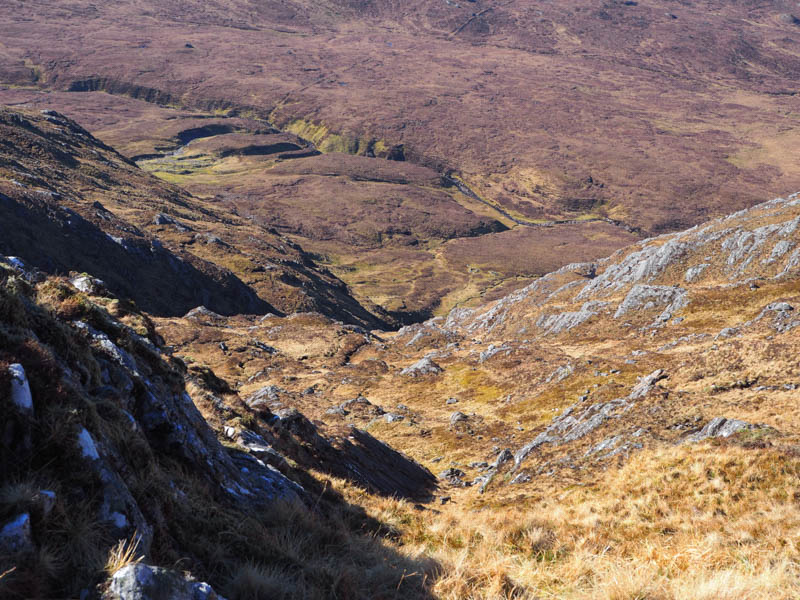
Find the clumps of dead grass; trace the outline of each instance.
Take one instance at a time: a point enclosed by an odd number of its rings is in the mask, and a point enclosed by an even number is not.
[[[800,459],[775,447],[756,451],[734,446],[705,444],[668,448],[635,456],[623,468],[605,473],[592,485],[561,489],[554,486],[538,500],[496,500],[495,505],[477,508],[465,502],[420,512],[401,501],[358,499],[368,505],[370,514],[398,531],[397,547],[410,556],[426,556],[440,565],[431,589],[436,598],[450,599],[564,598],[578,600],[756,600],[797,598],[800,593],[800,510],[797,500]]]
[[[109,551],[104,570],[109,576],[113,575],[123,568],[140,563],[145,558],[139,550],[140,536],[136,531],[130,540],[125,539],[121,540],[115,545]]]

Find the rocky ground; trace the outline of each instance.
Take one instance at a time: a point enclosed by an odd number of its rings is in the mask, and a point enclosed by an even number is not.
[[[285,597],[323,596],[374,597],[375,579],[337,591],[334,582],[317,581],[320,556],[303,557],[309,583],[275,567],[274,548],[257,556],[249,545],[275,529],[275,522],[258,523],[241,547],[243,564],[206,537],[201,547],[185,538],[194,511],[219,505],[234,516],[281,496],[312,507],[325,497],[326,510],[313,527],[314,536],[327,526],[327,511],[354,511],[327,484],[367,509],[366,515],[352,515],[338,535],[357,557],[359,527],[374,517],[380,556],[399,551],[391,564],[427,556],[426,571],[380,571],[386,597],[538,597],[543,589],[562,597],[791,598],[797,590],[793,533],[800,524],[795,491],[797,468],[796,400],[800,377],[796,362],[800,198],[790,195],[683,232],[646,240],[598,262],[569,265],[482,309],[464,309],[396,332],[370,331],[314,313],[225,317],[201,306],[182,317],[147,318],[94,282],[48,278],[14,258],[5,258],[4,323],[8,422],[4,433],[5,486],[3,543],[11,572],[2,581],[11,595],[35,589],[66,590],[98,582],[97,592],[114,599],[165,580],[181,594],[214,593],[204,584],[149,566],[191,553],[186,569],[237,599],[282,584]],[[80,504],[97,537],[78,537],[71,520]],[[59,545],[91,542],[95,564]],[[109,581],[98,577],[107,552]],[[229,523],[205,524],[205,536]],[[298,521],[281,521],[291,537]],[[683,560],[700,551],[707,561]]]
[[[786,600],[800,596],[799,456],[800,205],[796,141],[796,8],[788,4],[612,2],[603,5],[454,2],[194,3],[144,2],[120,5],[12,3],[0,15],[0,102],[0,154],[0,598],[140,599],[386,598]]]

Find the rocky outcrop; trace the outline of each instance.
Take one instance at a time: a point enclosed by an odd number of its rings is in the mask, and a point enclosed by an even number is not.
[[[532,440],[517,451],[514,456],[514,469],[518,469],[524,460],[539,447],[545,444],[566,444],[577,440],[595,431],[610,419],[618,418],[628,411],[636,401],[640,400],[650,393],[659,380],[667,377],[663,370],[659,369],[639,379],[628,396],[601,403],[595,403],[587,406],[581,401],[569,407],[559,416],[555,418],[549,426]]]
[[[113,574],[108,585],[108,590],[102,595],[102,600],[226,600],[218,594],[206,583],[197,581],[177,571],[143,564],[132,564],[124,567]]]
[[[688,304],[687,291],[678,287],[635,285],[628,293],[613,315],[616,320],[633,311],[650,311],[654,309],[664,309],[656,318],[655,324],[667,322],[672,317],[673,313]]]
[[[745,421],[734,419],[730,419],[723,417],[715,417],[710,421],[699,431],[686,437],[686,442],[698,442],[712,438],[727,438],[740,432],[758,429],[766,429],[765,425],[754,425]]]
[[[632,320],[641,312],[660,309],[650,326],[661,326],[688,303],[693,287],[712,277],[724,277],[734,286],[756,277],[783,278],[796,271],[800,264],[800,196],[794,194],[786,198],[779,198],[681,232],[647,239],[597,262],[570,264],[542,277],[531,284],[480,309],[455,308],[440,327],[451,334],[556,335],[583,327],[617,297],[622,297],[613,316]],[[674,286],[676,276],[682,279],[685,287]],[[534,323],[538,331],[531,328]]]
[[[427,357],[424,357],[401,371],[401,375],[409,376],[413,378],[439,374],[444,370],[441,367],[431,359]]]
[[[11,400],[17,409],[23,414],[33,417],[34,409],[29,383],[24,368],[21,364],[16,363],[9,365],[8,370],[11,376],[11,389],[10,394]]]
[[[545,334],[555,335],[574,328],[582,324],[598,314],[608,303],[603,301],[588,301],[583,304],[579,310],[553,314],[543,314],[536,320],[536,326],[544,330]]]
[[[10,521],[0,523],[0,563],[12,552],[35,552],[53,536],[79,516],[90,528],[105,532],[92,543],[109,546],[115,540],[135,540],[140,554],[148,556],[157,530],[166,535],[172,525],[163,518],[180,500],[180,470],[185,470],[206,493],[206,502],[240,510],[262,510],[278,500],[300,500],[306,494],[299,485],[259,460],[242,467],[235,451],[224,448],[185,390],[182,367],[162,351],[157,334],[148,339],[94,303],[84,301],[79,316],[72,307],[78,291],[64,280],[46,280],[28,272],[31,280],[40,280],[39,288],[19,285],[20,267],[0,267],[0,306],[17,306],[16,312],[2,312],[0,322],[6,341],[0,361],[0,383],[9,393],[0,393],[0,406],[5,418],[0,430],[0,469],[6,482],[29,481],[31,471],[60,491],[58,496],[46,489],[17,495],[11,507],[20,509]],[[63,581],[82,578],[85,584],[96,575],[85,556],[67,556]],[[49,290],[61,305],[40,307],[37,290]],[[145,483],[155,478],[162,489],[155,496]],[[167,460],[178,470],[168,476],[161,466]],[[128,313],[129,322],[147,322],[143,315]],[[73,320],[57,319],[66,312]],[[62,589],[62,596],[77,595]]]

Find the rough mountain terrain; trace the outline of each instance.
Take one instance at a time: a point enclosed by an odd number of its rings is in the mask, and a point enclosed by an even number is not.
[[[280,241],[288,256],[302,251],[257,224],[149,176],[60,114],[3,110],[3,201],[9,225],[3,239],[1,312],[3,401],[0,580],[4,597],[86,596],[125,599],[167,588],[177,597],[504,598],[789,598],[797,594],[798,471],[797,396],[800,378],[796,359],[800,296],[800,197],[779,198],[679,232],[639,241],[599,260],[568,264],[495,301],[392,331],[370,330],[341,318],[355,302],[345,294],[339,311],[282,314],[238,309],[158,310],[158,300],[195,301],[174,276],[158,274],[180,262],[198,266],[198,286],[238,285],[252,295],[209,293],[218,302],[278,302],[235,266],[223,271],[226,230],[251,227],[254,248],[264,239]],[[243,146],[219,133],[203,140],[215,153]],[[86,239],[109,244],[105,252],[91,254]],[[198,247],[197,233],[220,236]],[[133,282],[113,277],[128,268]]]
[[[800,197],[780,198],[682,232],[645,240],[600,261],[568,265],[481,309],[455,309],[447,316],[379,335],[341,329],[323,317],[308,314],[284,319],[158,320],[158,326],[180,355],[210,366],[246,394],[268,393],[277,406],[292,406],[330,425],[355,424],[411,456],[440,477],[436,515],[421,515],[406,524],[406,543],[416,542],[452,568],[442,573],[434,589],[445,597],[539,597],[544,589],[558,597],[625,598],[790,598],[798,591],[795,545],[785,543],[800,526],[797,498],[797,402],[800,379],[796,358],[800,313]],[[254,337],[276,350],[271,354],[255,353],[248,345]],[[679,558],[700,551],[706,558],[697,563]],[[528,517],[520,525],[516,516],[523,506]]]
[[[265,405],[247,404],[208,368],[188,365],[171,355],[148,317],[103,290],[85,291],[78,282],[44,275],[16,258],[2,257],[0,264],[0,374],[3,426],[0,441],[0,590],[3,598],[66,597],[140,598],[165,597],[217,598],[210,586],[185,579],[181,573],[138,564],[142,558],[167,566],[180,563],[185,571],[228,584],[238,597],[251,597],[248,576],[256,562],[292,570],[298,597],[321,596],[349,586],[369,568],[377,578],[366,583],[366,589],[401,590],[403,572],[413,564],[367,537],[381,528],[308,473],[333,473],[374,493],[424,499],[436,479],[423,468],[361,430],[349,429],[339,437],[325,433],[295,410],[271,410]],[[326,544],[362,547],[362,559],[350,551],[346,565],[332,558]],[[299,549],[290,541],[306,529],[305,547]],[[390,466],[392,476],[381,476],[378,470]]]
[[[0,597],[116,600],[409,599],[790,600],[800,596],[800,210],[798,6],[785,0],[688,1],[364,0],[61,2],[0,1],[0,121]]]
[[[626,244],[632,232],[640,237],[682,229],[800,187],[796,145],[798,104],[797,5],[786,1],[720,3],[712,0],[684,3],[663,0],[533,3],[528,1],[344,2],[154,2],[92,4],[78,0],[58,3],[6,2],[0,14],[2,82],[13,87],[9,101],[23,87],[38,90],[104,91],[162,105],[258,119],[284,132],[298,135],[326,153],[348,153],[407,161],[457,176],[471,188],[470,209],[517,229],[516,224],[580,219],[584,222],[556,226],[584,258],[598,258],[614,248],[595,249],[598,236]],[[455,274],[447,252],[418,252],[403,245],[411,238],[402,230],[389,250],[347,252],[339,235],[354,233],[348,223],[335,223],[332,242],[315,223],[314,209],[334,195],[368,203],[375,200],[374,186],[350,186],[345,165],[335,194],[315,177],[287,188],[273,181],[262,196],[263,179],[245,177],[232,199],[250,209],[255,200],[300,205],[295,219],[287,218],[289,231],[313,231],[314,251],[329,256],[340,277],[357,272],[347,281],[407,321],[410,314],[440,311],[492,291],[520,276],[539,275],[554,268],[548,242],[534,231],[524,238],[531,266],[507,274],[494,268],[518,249],[521,233],[494,235],[492,243],[499,251],[471,267],[484,270],[480,277]],[[400,288],[380,289],[398,259],[410,266],[399,276]],[[440,192],[424,195],[425,202],[438,202],[431,221],[449,218]],[[422,197],[410,187],[396,193],[417,206]],[[274,221],[276,214],[268,209],[257,216]],[[231,183],[213,181],[219,194]],[[441,243],[435,236],[421,244]]]
[[[0,173],[0,200],[5,204],[0,249],[54,273],[89,272],[119,295],[132,299],[151,314],[182,314],[201,304],[224,314],[286,312],[311,309],[335,315],[350,322],[374,327],[384,322],[354,300],[343,283],[323,268],[319,268],[299,246],[270,230],[221,210],[141,171],[132,162],[92,136],[74,122],[53,111],[19,113],[3,109],[0,113]]]
[[[519,226],[512,219],[465,193],[452,181],[433,170],[409,163],[333,152],[322,154],[311,144],[292,134],[277,133],[266,122],[156,106],[144,102],[101,93],[46,93],[34,90],[6,89],[0,96],[15,106],[47,110],[54,106],[89,126],[93,134],[135,160],[141,168],[267,228],[274,228],[313,254],[314,259],[348,284],[354,295],[367,305],[378,304],[402,322],[417,321],[455,306],[498,297],[567,262],[599,257],[638,238],[635,234],[606,221],[577,222],[560,226]],[[235,247],[250,243],[246,238],[238,240],[240,229],[228,229],[228,242]]]

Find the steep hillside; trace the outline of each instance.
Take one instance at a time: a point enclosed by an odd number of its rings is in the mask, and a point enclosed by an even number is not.
[[[63,278],[50,278],[12,258],[0,257],[0,409],[4,417],[0,441],[0,595],[4,598],[82,598],[129,599],[135,587],[147,598],[218,598],[211,587],[188,577],[204,578],[233,598],[273,597],[302,598],[344,595],[353,598],[427,596],[425,582],[404,575],[433,568],[400,554],[382,540],[387,530],[333,490],[326,474],[337,474],[339,486],[356,485],[377,494],[424,499],[436,484],[433,475],[362,430],[351,429],[340,439],[326,434],[298,412],[246,403],[209,369],[183,363],[169,354],[149,317],[98,290],[88,294]]]
[[[402,527],[404,544],[420,544],[445,567],[433,590],[442,597],[539,597],[543,590],[565,598],[792,598],[798,591],[796,546],[786,543],[800,527],[797,493],[800,370],[797,363],[800,291],[800,196],[768,202],[680,233],[645,240],[600,261],[569,265],[502,299],[478,309],[455,309],[447,316],[376,337],[337,327],[323,318],[302,314],[288,319],[199,321],[159,320],[159,326],[179,354],[209,365],[248,394],[268,386],[275,399],[335,427],[355,423],[440,474],[439,515],[414,518]],[[252,352],[252,338],[275,349],[270,355]],[[366,501],[374,511],[385,510],[380,504]]]
[[[385,323],[360,305],[349,293],[347,286],[326,270],[318,267],[296,243],[251,221],[221,211],[211,202],[200,200],[139,170],[132,162],[92,136],[74,122],[53,111],[19,112],[3,109],[0,113],[0,197],[4,212],[0,250],[53,273],[89,272],[122,297],[134,299],[141,308],[154,314],[181,315],[202,304],[222,314],[284,312],[314,309],[345,321],[372,327]]]

